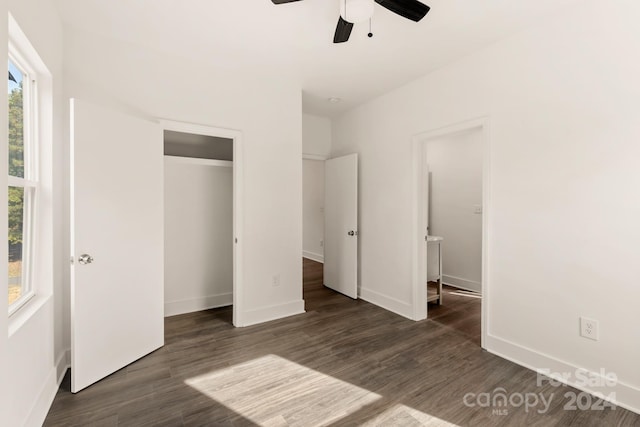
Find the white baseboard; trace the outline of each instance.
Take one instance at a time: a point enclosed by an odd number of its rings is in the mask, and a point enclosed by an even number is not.
[[[413,306],[407,303],[369,289],[363,288],[359,288],[359,298],[392,312],[407,318],[413,319]]]
[[[324,256],[321,254],[314,253],[309,251],[303,251],[303,258],[306,258],[320,263],[324,263]]]
[[[226,293],[224,294],[214,295],[188,299],[177,301],[173,301],[165,302],[165,306],[164,313],[165,317],[194,312],[214,308],[228,306],[233,304],[233,293]]]
[[[575,376],[576,371],[584,369],[566,362],[514,343],[488,334],[485,339],[485,350],[532,370],[539,372],[543,370],[554,373],[568,373],[572,374],[568,381],[560,381],[585,392],[604,398],[614,392],[615,396],[611,403],[636,413],[640,414],[640,388],[618,380],[614,386],[605,386],[594,388],[577,382]],[[588,372],[589,379],[594,379],[602,384],[606,384],[606,379],[600,372]],[[564,395],[565,390],[559,390],[559,395]]]
[[[43,425],[49,410],[58,391],[59,383],[56,381],[57,377],[57,367],[52,367],[49,374],[45,380],[40,392],[36,398],[34,403],[23,425],[26,427],[38,427]]]
[[[60,354],[56,363],[56,375],[58,387],[61,384],[63,379],[66,372],[70,367],[70,363],[71,357],[70,359],[71,350],[69,349]]]
[[[238,327],[244,327],[278,319],[294,315],[305,313],[304,304],[304,300],[300,300],[274,306],[270,306],[246,311],[242,313],[238,313]]]
[[[442,280],[443,284],[455,287],[461,289],[481,293],[482,291],[482,286],[480,282],[478,282],[458,277],[455,276],[443,275]]]

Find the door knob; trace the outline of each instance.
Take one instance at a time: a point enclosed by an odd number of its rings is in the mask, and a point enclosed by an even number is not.
[[[91,264],[94,260],[94,259],[91,255],[87,254],[83,254],[78,258],[78,262],[83,265]]]

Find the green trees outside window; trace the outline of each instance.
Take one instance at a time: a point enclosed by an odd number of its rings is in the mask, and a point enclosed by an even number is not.
[[[23,96],[22,83],[19,88],[13,89],[9,96],[9,131],[8,135],[9,149],[9,175],[19,177],[24,177],[24,150],[23,119]],[[20,188],[14,187],[9,187],[9,245],[13,246],[22,244],[22,233],[23,199],[24,191]]]
[[[24,197],[25,191],[24,187],[8,186],[8,211],[9,287],[8,303],[10,305],[21,297],[23,293],[23,253]],[[24,161],[24,112],[23,108],[24,96],[22,77],[21,73],[13,67],[13,74],[11,74],[11,63],[10,67],[8,103],[9,108],[8,115],[8,167],[10,176],[25,178]],[[18,77],[17,81],[14,76]]]

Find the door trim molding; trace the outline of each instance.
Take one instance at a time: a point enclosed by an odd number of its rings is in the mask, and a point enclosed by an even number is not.
[[[490,291],[489,274],[489,227],[491,214],[490,179],[490,129],[488,117],[481,117],[452,124],[416,134],[412,138],[413,177],[412,200],[412,259],[413,320],[427,319],[426,294],[425,284],[427,275],[426,246],[424,239],[426,228],[426,215],[424,203],[425,188],[426,156],[425,144],[431,140],[444,136],[449,136],[475,129],[479,129],[481,133],[483,168],[483,186],[482,195],[483,207],[482,230],[482,280],[481,287],[482,291],[481,312],[481,347],[486,348],[489,320],[488,296]]]
[[[244,190],[243,169],[243,133],[239,130],[231,129],[164,119],[159,119],[160,126],[165,130],[217,137],[232,139],[233,143],[233,236],[234,240],[233,247],[233,326],[243,326],[243,289],[243,232],[244,228],[243,211]]]

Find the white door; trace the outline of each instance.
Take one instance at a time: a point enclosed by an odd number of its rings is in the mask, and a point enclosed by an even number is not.
[[[164,344],[163,304],[163,155],[162,132],[159,125],[77,100],[71,100],[71,109],[71,360],[72,392],[77,392],[158,348]]]
[[[324,258],[324,285],[352,298],[357,298],[357,276],[358,232],[357,222],[358,212],[358,158],[356,153],[345,156],[327,160],[325,164],[325,235]]]

